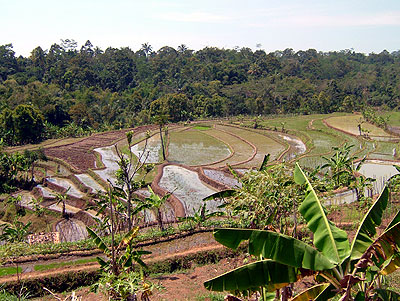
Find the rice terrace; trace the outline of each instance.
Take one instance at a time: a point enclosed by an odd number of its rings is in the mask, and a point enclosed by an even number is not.
[[[22,285],[35,298],[53,293],[76,290],[80,286],[89,286],[97,282],[99,266],[95,257],[107,258],[99,245],[90,238],[89,228],[101,230],[97,225],[107,220],[106,214],[114,206],[106,206],[99,210],[99,203],[106,204],[111,185],[118,185],[117,173],[121,168],[121,158],[132,158],[132,164],[140,167],[131,174],[135,181],[142,184],[133,189],[134,209],[140,207],[142,201],[152,198],[165,199],[159,206],[149,206],[139,210],[132,222],[141,228],[133,241],[135,248],[153,252],[142,256],[148,266],[146,274],[153,284],[164,288],[152,288],[156,300],[190,299],[194,289],[201,300],[222,298],[226,294],[208,292],[201,282],[239,266],[244,261],[252,260],[243,248],[232,252],[213,240],[212,229],[222,227],[242,227],[244,219],[232,215],[238,208],[220,206],[233,194],[218,195],[218,192],[259,193],[247,191],[251,177],[257,177],[257,171],[283,165],[292,167],[296,162],[305,170],[311,171],[321,167],[341,149],[347,148],[347,155],[361,164],[357,172],[365,179],[376,179],[361,188],[350,186],[332,194],[323,193],[322,201],[327,207],[329,218],[341,228],[351,230],[356,228],[366,207],[360,207],[358,194],[362,194],[364,202],[371,202],[384,187],[385,181],[399,172],[392,166],[399,164],[398,149],[400,138],[396,131],[400,124],[395,119],[386,130],[368,122],[362,114],[335,113],[327,115],[315,115],[263,117],[241,117],[168,124],[168,129],[153,125],[93,134],[82,138],[49,140],[41,144],[5,148],[10,153],[41,148],[48,159],[38,161],[34,171],[36,181],[42,183],[29,190],[20,190],[10,195],[19,207],[2,207],[2,223],[12,224],[12,210],[24,210],[25,214],[21,219],[22,224],[33,220],[31,233],[57,233],[56,238],[43,235],[47,241],[37,244],[13,243],[0,246],[2,262],[0,282],[9,291],[16,292]],[[277,227],[279,232],[286,233],[295,227],[293,217],[280,215],[288,224]],[[100,296],[82,287],[77,293],[83,295],[83,300],[99,300]],[[390,212],[394,212],[398,206],[397,193],[390,201]],[[307,287],[308,280],[291,288],[296,295],[303,285]],[[114,226],[126,228],[122,214]],[[394,286],[398,286],[399,274],[395,273],[391,280]],[[393,213],[381,217],[387,224]],[[317,169],[315,176],[322,178],[323,169]],[[109,232],[103,230],[109,244]],[[306,229],[298,225],[300,232]],[[315,177],[314,186],[319,181]]]

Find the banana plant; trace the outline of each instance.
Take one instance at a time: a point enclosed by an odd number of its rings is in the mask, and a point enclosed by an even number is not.
[[[133,263],[137,262],[141,267],[146,268],[146,265],[141,258],[142,255],[152,254],[148,251],[139,250],[135,250],[132,245],[133,240],[137,235],[140,227],[134,227],[132,230],[125,234],[123,238],[119,244],[113,248],[112,247],[108,247],[101,237],[96,234],[93,230],[88,227],[87,226],[87,230],[89,234],[94,240],[97,246],[110,260],[105,260],[101,257],[96,258],[101,267],[102,271],[109,272],[111,271],[114,275],[118,276],[120,273],[128,271],[133,268]]]
[[[295,182],[306,187],[306,195],[299,207],[300,213],[307,223],[307,227],[313,234],[313,246],[289,236],[270,231],[245,229],[218,229],[214,231],[214,236],[217,241],[230,248],[236,249],[242,241],[248,241],[249,254],[256,256],[258,260],[207,281],[203,284],[207,289],[215,291],[245,292],[259,290],[266,301],[270,293],[297,281],[307,275],[314,275],[319,283],[296,296],[292,300],[327,300],[339,294],[341,295],[340,300],[370,300],[384,296],[399,298],[398,294],[383,287],[380,280],[385,275],[392,273],[400,267],[400,211],[381,234],[377,235],[376,228],[382,224],[382,216],[388,204],[389,191],[386,186],[380,195],[372,205],[362,220],[351,244],[346,232],[338,228],[327,218],[325,209],[300,166],[296,164],[294,175]]]

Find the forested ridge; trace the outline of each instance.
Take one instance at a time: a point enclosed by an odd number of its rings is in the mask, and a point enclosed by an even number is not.
[[[390,109],[398,108],[400,98],[400,51],[366,55],[349,50],[330,52],[319,52],[313,49],[296,52],[290,49],[268,53],[262,50],[253,51],[249,48],[225,49],[208,47],[194,52],[183,44],[176,49],[167,46],[155,51],[146,42],[137,52],[127,48],[108,48],[104,51],[87,41],[79,50],[75,41],[67,39],[51,46],[49,50],[44,50],[40,47],[33,49],[29,57],[16,56],[11,44],[0,46],[0,133],[4,144],[18,144],[37,141],[44,138],[81,135],[87,131],[129,127],[152,122],[154,116],[167,116],[172,122],[205,117],[223,117],[242,114],[259,115],[290,113],[302,114],[360,110],[365,106],[383,106]]]

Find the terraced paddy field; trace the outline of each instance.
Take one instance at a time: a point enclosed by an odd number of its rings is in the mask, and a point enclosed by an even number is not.
[[[345,115],[347,116],[342,116],[330,117],[324,120],[328,125],[332,127],[349,133],[356,136],[360,135],[359,127],[358,126],[363,119],[361,115]],[[378,137],[390,137],[393,135],[388,134],[382,129],[378,127],[367,122],[361,122],[362,133],[367,133],[371,138]]]
[[[202,198],[224,187],[240,186],[238,182],[225,171],[227,163],[237,170],[245,171],[252,168],[258,168],[266,154],[271,154],[271,163],[282,161],[293,163],[298,161],[302,167],[314,168],[325,163],[324,156],[329,157],[333,154],[332,147],[338,147],[344,144],[353,145],[351,155],[379,160],[397,160],[399,151],[397,142],[366,139],[326,125],[324,121],[332,122],[352,120],[353,131],[357,126],[356,121],[361,116],[341,113],[326,115],[289,116],[260,119],[261,130],[251,128],[254,119],[244,120],[227,124],[222,121],[209,121],[188,126],[172,125],[169,131],[167,157],[169,164],[164,169],[159,184],[161,188],[173,193],[185,209],[186,215],[193,215],[203,204]],[[55,161],[41,162],[39,168],[43,174],[47,174],[47,182],[67,190],[71,186],[68,196],[75,199],[68,203],[67,211],[75,216],[82,210],[76,207],[77,198],[86,201],[94,197],[87,192],[103,191],[108,180],[116,184],[115,173],[119,167],[117,163],[118,159],[115,150],[116,143],[122,152],[126,154],[128,150],[123,138],[126,131],[117,132],[100,133],[84,139],[70,140],[65,145],[58,141],[56,145],[49,143],[46,152],[61,154]],[[155,127],[149,126],[134,131],[132,152],[138,160],[146,144],[146,163],[162,164],[160,139]],[[46,206],[53,206],[49,209],[59,212],[63,208],[50,202],[61,191],[53,191],[50,185],[45,184],[36,188],[47,201]],[[165,209],[164,220],[174,220],[174,209],[169,207]],[[143,222],[155,222],[154,214],[150,211],[146,211]],[[30,194],[23,192],[24,206],[30,206],[29,201],[34,197]],[[146,180],[150,183],[157,180],[157,167]],[[370,134],[383,134],[382,130],[373,126]],[[213,212],[218,204],[208,203],[208,208]],[[147,141],[143,140],[150,133],[146,130],[151,129],[150,137]],[[82,159],[91,161],[80,166]],[[144,189],[141,197],[149,196]],[[83,157],[77,156],[83,152],[87,154]],[[202,166],[203,175],[197,166]],[[79,150],[76,155],[73,150]],[[94,147],[101,143],[101,147]],[[121,142],[115,142],[116,138]]]
[[[400,127],[400,112],[396,111],[392,111],[388,112],[377,112],[377,115],[380,116],[384,117],[385,119],[389,118],[389,125],[394,126]]]
[[[172,165],[164,166],[163,175],[159,183],[159,186],[168,191],[174,193],[183,204],[186,212],[189,215],[193,215],[205,203],[201,200],[217,191],[206,185],[199,179],[199,175],[195,172],[180,166]],[[212,212],[217,210],[217,206],[221,204],[216,201],[209,201],[206,208]]]
[[[162,161],[162,152],[160,136],[156,134],[155,134],[148,139],[140,142],[132,146],[131,150],[135,155],[137,158],[141,158],[141,162],[154,163],[158,163]],[[144,154],[142,153],[145,152]]]
[[[168,149],[168,160],[172,163],[184,164],[191,166],[204,165],[223,160],[231,155],[231,151],[227,145],[219,139],[215,138],[212,134],[207,134],[212,130],[199,130],[191,128],[186,130],[171,132],[170,135]]]
[[[244,128],[240,128],[235,126],[218,125],[216,129],[224,131],[242,138],[249,142],[256,147],[256,154],[254,158],[250,161],[242,165],[248,167],[259,167],[263,161],[265,155],[270,154],[271,158],[271,161],[277,159],[280,154],[285,150],[286,146],[281,137],[276,134],[272,134],[266,131],[256,131]],[[271,138],[274,137],[275,139]]]
[[[245,161],[250,160],[255,152],[255,149],[247,142],[242,138],[234,135],[220,128],[220,125],[216,125],[214,129],[207,130],[207,134],[223,142],[230,147],[229,148],[233,150],[233,155],[222,162],[211,165],[214,167],[224,167],[228,164],[233,165],[241,164]]]

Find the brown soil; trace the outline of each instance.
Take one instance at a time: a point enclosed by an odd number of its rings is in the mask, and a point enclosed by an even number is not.
[[[151,279],[154,283],[158,283],[164,288],[159,291],[155,291],[152,300],[192,300],[197,297],[209,295],[211,292],[204,288],[203,283],[208,280],[216,276],[243,265],[244,257],[237,257],[239,258],[227,259],[222,259],[219,263],[210,265],[198,266],[192,269],[178,273],[158,276]]]
[[[124,129],[122,130],[113,131],[102,133],[94,134],[88,137],[73,143],[65,145],[45,148],[45,154],[50,157],[55,157],[65,162],[70,165],[75,169],[82,171],[85,171],[90,168],[95,168],[95,157],[92,151],[95,148],[111,145],[125,138],[127,132],[132,129]],[[155,128],[155,126],[150,125],[148,126],[142,126],[134,129],[135,134],[143,132]]]
[[[177,273],[161,275],[152,277],[149,280],[154,283],[160,285],[162,289],[153,291],[153,295],[151,296],[151,300],[192,300],[197,297],[209,295],[211,292],[205,289],[203,285],[205,281],[225,272],[243,265],[245,258],[243,256],[233,259],[224,259],[216,264],[201,266],[197,266],[189,270],[182,271]],[[89,288],[82,288],[75,292],[77,296],[82,296],[82,301],[108,300],[105,296],[91,292],[90,292]],[[43,300],[41,301],[55,300],[51,295],[34,300]],[[65,298],[67,296],[71,295],[71,293],[66,294],[57,294],[57,296]],[[91,268],[94,269],[95,265]]]

